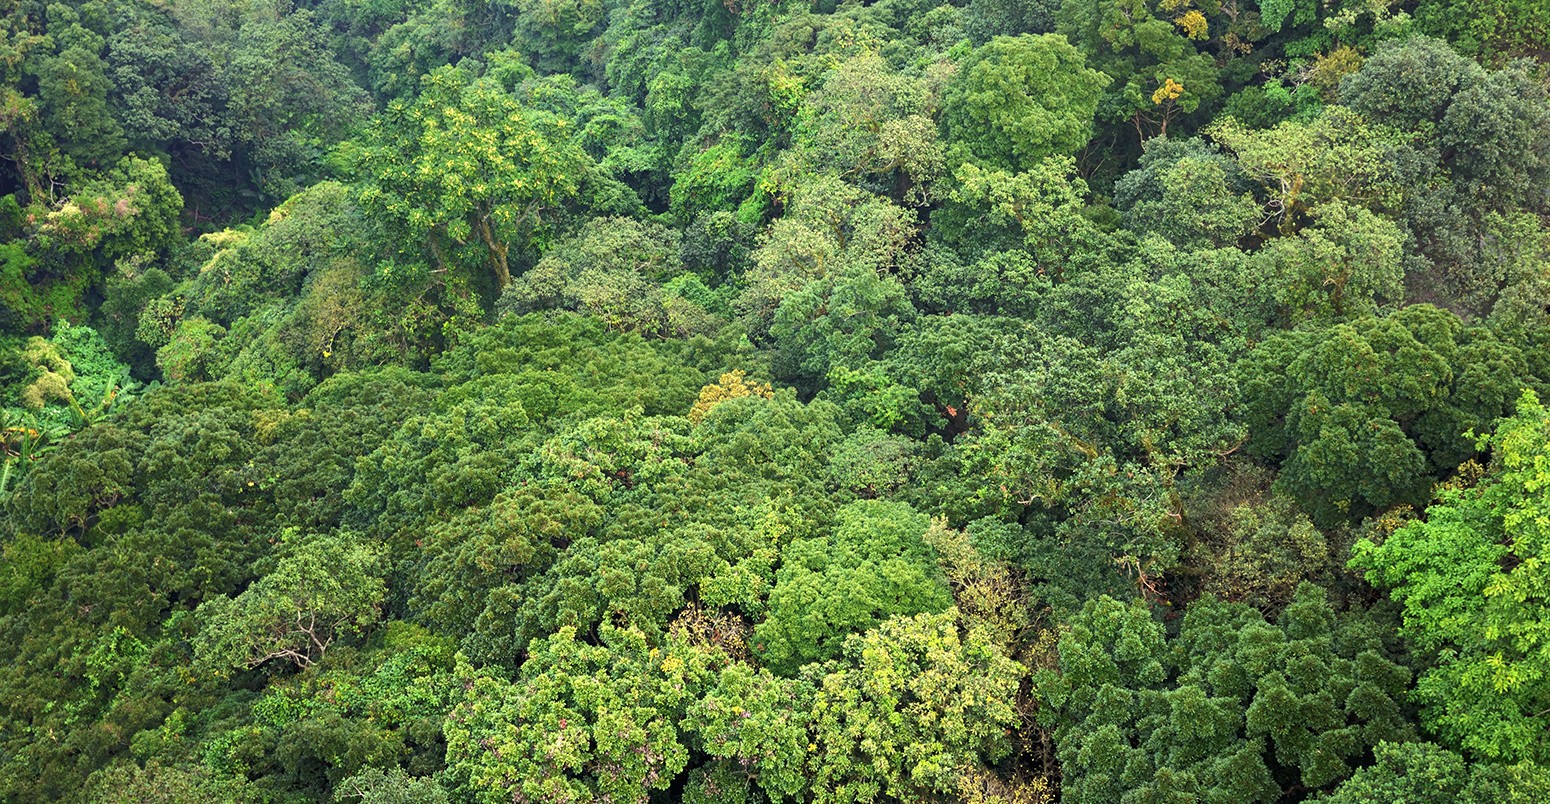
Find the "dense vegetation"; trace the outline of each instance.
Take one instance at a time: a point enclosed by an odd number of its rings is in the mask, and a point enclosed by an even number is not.
[[[301,0],[0,0],[0,802],[1054,802],[1541,802],[1550,800],[1550,332],[1550,14],[1542,0]]]

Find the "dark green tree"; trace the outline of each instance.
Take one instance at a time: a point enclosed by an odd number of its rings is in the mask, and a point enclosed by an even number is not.
[[[1349,776],[1366,751],[1383,740],[1404,740],[1412,733],[1401,706],[1411,674],[1387,656],[1381,638],[1357,616],[1337,617],[1319,587],[1305,584],[1277,623],[1271,624],[1250,607],[1203,598],[1188,609],[1174,641],[1165,640],[1162,625],[1140,604],[1126,605],[1105,597],[1088,603],[1064,630],[1059,643],[1059,674],[1044,670],[1036,686],[1041,690],[1062,763],[1062,799],[1079,802],[1115,801],[1139,796],[1217,801],[1276,801],[1290,788],[1329,788]]]

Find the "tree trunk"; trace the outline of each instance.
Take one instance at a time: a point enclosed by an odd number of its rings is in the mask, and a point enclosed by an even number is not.
[[[480,215],[477,220],[477,227],[481,237],[490,255],[490,261],[495,271],[499,289],[503,290],[508,286],[511,280],[507,256],[508,246],[496,240],[487,215]]]

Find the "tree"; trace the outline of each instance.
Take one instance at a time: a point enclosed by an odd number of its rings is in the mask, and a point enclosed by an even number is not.
[[[607,8],[601,0],[507,0],[502,4],[511,6],[515,10],[517,42],[548,70],[569,69],[591,41],[591,37],[607,17]]]
[[[58,55],[36,63],[39,96],[42,103],[42,120],[63,150],[84,167],[107,167],[122,157],[125,144],[122,128],[112,114],[107,98],[110,83],[105,75],[106,66],[96,51],[80,45],[64,48]],[[101,47],[101,37],[91,34],[97,47]]]
[[[1386,137],[1349,109],[1332,105],[1311,121],[1289,120],[1267,130],[1253,131],[1230,117],[1218,121],[1205,132],[1232,154],[1245,174],[1261,184],[1267,199],[1265,224],[1275,221],[1281,234],[1291,234],[1307,223],[1307,211],[1336,199],[1377,210],[1396,208],[1401,198],[1395,164],[1385,151]]]
[[[461,637],[471,633],[482,620],[501,620],[506,614],[500,610],[505,599],[521,595],[516,586],[553,565],[561,546],[578,541],[599,526],[604,510],[573,491],[546,486],[516,488],[501,494],[488,506],[469,509],[433,526],[425,539],[421,568],[411,603],[420,620],[434,626],[437,632]]]
[[[1067,156],[1043,160],[1020,172],[983,168],[969,161],[955,171],[956,182],[941,211],[932,216],[933,234],[972,262],[996,251],[1024,250],[1038,260],[1042,269],[1053,278],[1059,278],[1076,251],[1097,251],[1103,248],[1096,225],[1083,215],[1087,184],[1075,175],[1075,161]]]
[[[1273,478],[1269,471],[1250,466],[1229,464],[1220,471],[1220,484],[1213,483],[1208,494],[1190,495],[1185,504],[1185,517],[1193,535],[1183,564],[1200,575],[1200,589],[1229,602],[1243,602],[1270,613],[1285,607],[1303,582],[1326,583],[1337,567],[1329,540],[1292,500],[1269,489]]]
[[[1012,731],[1022,725],[1017,692],[1027,669],[1004,655],[984,628],[960,632],[956,608],[941,612],[894,618],[846,642],[842,661],[812,666],[802,676],[816,687],[812,700],[812,752],[808,764],[815,803],[891,800],[916,800],[965,794],[977,770],[989,768],[1013,752]]]
[[[863,498],[887,497],[910,482],[920,457],[920,443],[910,438],[892,435],[865,424],[860,426],[836,447],[829,465],[829,475],[834,484]]]
[[[146,155],[160,150],[192,163],[180,177],[181,187],[196,184],[207,190],[215,161],[230,158],[233,141],[232,123],[223,112],[229,91],[214,58],[168,15],[125,12],[108,36],[106,60],[113,88],[112,97],[130,149]],[[213,200],[201,193],[202,200]]]
[[[914,315],[903,285],[894,279],[864,269],[813,281],[781,302],[771,326],[771,335],[777,350],[775,368],[780,377],[801,382],[811,387],[837,369],[854,369],[871,359],[879,358],[893,347],[900,332]]]
[[[972,0],[963,12],[962,27],[976,45],[982,44],[997,35],[1040,34],[1055,30],[1055,13],[1060,4],[1053,0]]]
[[[896,271],[907,255],[912,240],[917,236],[919,223],[914,212],[829,176],[819,176],[790,186],[786,213],[769,226],[752,256],[752,264],[741,278],[742,287],[733,303],[751,337],[764,339],[769,333],[778,310],[787,297],[819,280],[837,281],[846,275],[881,274]]]
[[[1250,193],[1241,170],[1214,146],[1196,138],[1186,140],[1155,138],[1147,141],[1139,166],[1115,183],[1115,206],[1124,213],[1126,226],[1138,232],[1154,232],[1181,247],[1233,246],[1257,224],[1259,206]]]
[[[1543,492],[1546,458],[1550,453],[1550,414],[1532,393],[1523,394],[1514,416],[1502,421],[1487,442],[1492,450],[1491,473],[1472,489],[1462,482],[1444,490],[1423,519],[1400,528],[1381,541],[1365,539],[1353,547],[1352,568],[1364,570],[1371,582],[1385,588],[1404,609],[1403,633],[1436,658],[1436,665],[1424,672],[1416,688],[1424,723],[1445,741],[1472,757],[1498,761],[1545,761],[1550,744],[1539,720],[1550,701],[1550,667],[1546,663],[1544,626],[1547,618],[1544,570],[1546,509]]]
[[[181,235],[177,220],[184,201],[171,181],[166,167],[158,161],[129,156],[91,180],[78,183],[69,201],[48,213],[39,225],[39,237],[46,244],[53,243],[66,249],[89,253],[95,250],[103,261],[125,259],[153,260],[166,254]]]
[[[1250,429],[1249,452],[1285,461],[1276,487],[1291,494],[1316,521],[1326,525],[1400,504],[1422,505],[1434,475],[1449,471],[1474,453],[1463,433],[1486,428],[1510,410],[1511,401],[1531,376],[1520,352],[1479,328],[1465,328],[1455,315],[1428,305],[1412,305],[1379,319],[1365,318],[1324,328],[1279,333],[1266,339],[1240,364],[1239,373],[1248,407],[1244,414]],[[1479,370],[1487,365],[1496,367],[1488,376]]]
[[[221,777],[202,765],[166,765],[153,759],[144,769],[131,762],[121,763],[94,774],[88,787],[87,799],[105,804],[173,804],[196,800],[219,800],[242,804],[254,804],[263,800],[260,791],[246,780]]]
[[[1441,292],[1454,309],[1507,321],[1527,313],[1526,298],[1545,296],[1537,273],[1527,266],[1541,262],[1546,238],[1537,214],[1545,208],[1544,195],[1527,189],[1544,180],[1550,145],[1543,132],[1550,103],[1542,88],[1525,82],[1519,65],[1491,73],[1453,50],[1447,43],[1422,36],[1387,44],[1341,84],[1342,101],[1376,123],[1404,130],[1410,141],[1389,147],[1405,188],[1401,222],[1408,227],[1416,254],[1409,258],[1410,283],[1430,293]]]
[[[377,621],[386,592],[376,551],[369,546],[351,542],[351,536],[302,536],[293,532],[283,536],[285,552],[274,569],[234,598],[219,596],[203,603],[195,614],[204,623],[194,647],[198,660],[215,669],[253,668],[276,658],[304,668],[322,659],[337,639],[357,634]]]
[[[1433,36],[1444,37],[1469,55],[1491,60],[1530,55],[1550,41],[1550,31],[1534,5],[1516,0],[1490,0],[1482,4],[1467,4],[1449,0],[1429,0],[1416,8],[1417,28]]]
[[[566,133],[567,121],[525,108],[493,79],[471,80],[462,72],[448,66],[426,76],[415,102],[394,101],[358,144],[345,149],[343,157],[362,182],[361,201],[366,207],[386,216],[427,249],[438,271],[456,267],[456,249],[470,245],[484,253],[480,262],[492,274],[498,291],[511,283],[511,244],[537,251],[556,214],[575,197],[591,162]]]
[[[861,632],[892,616],[940,612],[951,605],[951,597],[923,537],[930,522],[901,502],[861,501],[840,510],[835,529],[826,537],[794,541],[782,553],[782,564],[770,595],[768,618],[755,629],[756,647],[769,666],[786,675],[793,675],[802,664],[838,655],[848,634]]]
[[[1226,372],[1234,353],[1195,335],[1203,329],[1178,285],[1148,284],[1124,268],[1109,265],[1074,274],[1041,295],[1038,322],[968,316],[925,318],[892,358],[903,384],[914,384],[941,410],[957,433],[948,454],[955,462],[927,509],[963,523],[985,516],[1026,526],[1040,538],[1023,538],[1008,556],[1054,586],[1087,595],[1094,574],[1108,579],[1117,565],[1127,567],[1144,587],[1174,567],[1179,553],[1179,512],[1173,478],[1189,467],[1210,466],[1242,439],[1241,427],[1227,416],[1239,390]]]
[[[1476,85],[1485,77],[1485,70],[1475,62],[1461,55],[1444,41],[1422,36],[1383,42],[1357,71],[1342,79],[1339,92],[1342,103],[1372,121],[1418,132],[1433,133],[1444,118],[1448,106],[1459,91]]]
[[[1446,150],[1454,181],[1467,191],[1493,203],[1542,210],[1549,205],[1541,189],[1550,178],[1550,95],[1541,82],[1534,80],[1527,64],[1519,62],[1459,91],[1448,106],[1438,130],[1438,143]]]
[[[1055,13],[1056,28],[1086,55],[1090,64],[1112,78],[1098,106],[1098,116],[1106,122],[1130,124],[1140,141],[1167,134],[1172,119],[1194,113],[1220,96],[1225,71],[1236,55],[1252,52],[1252,41],[1263,36],[1265,30],[1239,13],[1237,6],[1221,4],[1138,0],[1061,0]]]
[[[346,779],[336,788],[333,800],[338,804],[347,804],[357,801],[361,804],[446,804],[450,801],[447,791],[432,779],[413,777],[396,767],[386,771],[372,766]]]
[[[691,775],[689,789],[708,802],[758,788],[773,801],[797,800],[810,789],[809,762],[817,747],[810,737],[815,689],[808,680],[780,678],[766,669],[755,669],[744,663],[735,663],[721,670],[713,685],[686,712],[685,725],[714,760]]]
[[[282,199],[295,194],[321,177],[321,155],[349,134],[371,111],[369,98],[329,50],[325,28],[309,9],[299,9],[276,18],[250,17],[243,22],[222,64],[222,79],[228,90],[223,118],[234,139],[254,165],[257,183],[267,197]]]
[[[1340,319],[1375,312],[1380,303],[1398,303],[1403,297],[1405,233],[1391,221],[1364,208],[1335,200],[1310,210],[1311,223],[1295,236],[1273,239],[1260,254],[1275,285],[1273,293],[1291,321],[1326,318]]]
[[[937,198],[937,184],[946,172],[944,148],[933,118],[940,103],[941,87],[929,80],[901,75],[879,54],[870,53],[847,60],[826,73],[822,85],[807,96],[794,133],[798,150],[796,157],[799,167],[834,173],[875,192],[892,196],[896,201],[923,205]]]
[[[719,297],[694,276],[680,273],[678,231],[626,218],[597,219],[585,231],[561,243],[504,291],[496,309],[518,313],[555,308],[577,310],[600,320],[613,329],[660,337],[712,334],[726,323],[708,307],[725,308]]]
[[[649,645],[641,632],[603,627],[600,646],[577,640],[574,628],[564,628],[534,644],[518,679],[511,683],[461,665],[458,672],[466,692],[446,723],[448,776],[489,804],[518,800],[591,802],[647,800],[652,791],[668,790],[689,762],[688,738],[681,730],[685,709],[697,702],[727,661],[725,654],[680,642],[670,643],[665,651]]]
[[[1378,801],[1409,802],[1415,804],[1487,804],[1494,801],[1527,804],[1550,795],[1550,775],[1540,766],[1529,763],[1507,765],[1466,763],[1458,754],[1427,742],[1382,742],[1374,748],[1375,764],[1359,769],[1333,793],[1321,799],[1336,804],[1355,804]]]
[[[81,300],[97,289],[105,273],[117,263],[144,264],[163,259],[181,236],[176,220],[184,202],[161,162],[131,156],[123,158],[114,167],[68,185],[69,195],[52,208],[37,198],[27,212],[23,237],[0,246],[0,322],[18,331],[37,330],[59,318],[82,320]],[[11,209],[20,217],[21,211],[12,202]]]
[[[1047,157],[1072,155],[1091,139],[1094,114],[1103,89],[1111,79],[1087,67],[1083,55],[1060,36],[1049,34],[1038,36],[998,37],[973,51],[961,66],[958,75],[946,86],[941,117],[948,136],[968,151],[955,161],[970,157],[987,167],[1017,172],[1029,169]]]
[[[1385,655],[1380,637],[1357,616],[1337,617],[1320,588],[1304,583],[1277,624],[1269,624],[1251,607],[1204,598],[1188,608],[1175,640],[1165,640],[1162,625],[1139,603],[1126,605],[1105,597],[1089,602],[1061,633],[1058,675],[1048,670],[1035,673],[1035,686],[1047,708],[1041,717],[1052,727],[1062,767],[1062,800],[1078,803],[1138,799],[1273,802],[1291,788],[1324,789],[1348,777],[1364,753],[1382,740],[1402,740],[1412,736],[1400,705],[1409,682],[1409,671]]]

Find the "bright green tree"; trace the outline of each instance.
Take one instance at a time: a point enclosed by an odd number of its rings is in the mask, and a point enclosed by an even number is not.
[[[1337,200],[1310,210],[1311,224],[1292,237],[1273,239],[1261,253],[1267,273],[1273,280],[1272,291],[1291,321],[1372,314],[1381,303],[1398,303],[1403,297],[1405,233],[1387,218]]]
[[[769,617],[755,629],[756,648],[771,667],[792,675],[803,664],[837,655],[848,635],[866,630],[891,616],[943,611],[952,603],[931,551],[922,539],[930,520],[900,502],[861,501],[840,510],[835,528],[827,537],[797,540],[785,548],[769,603]]]
[[[525,108],[494,80],[471,80],[462,72],[447,66],[425,77],[415,102],[395,101],[359,144],[345,149],[344,158],[361,180],[361,203],[402,227],[406,234],[424,246],[439,270],[455,266],[457,251],[467,246],[482,255],[478,262],[491,273],[498,290],[511,283],[511,246],[536,251],[533,241],[553,225],[556,214],[575,197],[590,164],[583,151],[570,140],[565,120]]]
[[[725,654],[676,641],[665,650],[650,646],[642,632],[604,627],[600,646],[583,643],[572,628],[562,628],[551,637],[535,642],[516,682],[485,675],[465,665],[459,667],[465,691],[462,702],[452,711],[446,724],[448,777],[475,793],[476,800],[493,804],[515,800],[591,802],[644,800],[654,791],[667,790],[689,762],[688,739],[681,729],[685,711],[698,702],[726,662]]]
[[[1544,761],[1550,746],[1540,720],[1550,701],[1550,667],[1546,658],[1547,584],[1543,574],[1547,547],[1545,485],[1550,446],[1550,414],[1531,392],[1520,398],[1515,416],[1503,420],[1489,440],[1492,472],[1474,488],[1459,486],[1445,490],[1423,520],[1404,526],[1380,542],[1365,539],[1353,548],[1352,567],[1365,570],[1370,581],[1391,590],[1391,596],[1404,606],[1404,634],[1436,657],[1436,665],[1422,675],[1416,691],[1424,723],[1447,743],[1474,757],[1503,761]]]
[[[938,196],[938,183],[945,173],[945,152],[934,117],[940,104],[940,85],[932,80],[899,74],[880,54],[870,53],[846,60],[825,74],[822,86],[806,96],[795,134],[799,164],[803,167],[836,174],[880,194],[892,195],[898,201],[924,205]]]
[[[956,610],[890,619],[864,635],[849,638],[841,662],[812,666],[802,677],[815,685],[811,728],[814,751],[808,762],[815,802],[840,804],[885,799],[912,800],[964,794],[974,771],[992,766],[1013,752],[1012,730],[1021,725],[1017,695],[1026,668],[1005,656],[983,628],[961,632]]]
[[[1253,228],[1259,216],[1258,204],[1249,192],[1241,170],[1213,146],[1196,138],[1185,140],[1158,138],[1148,140],[1138,168],[1120,179],[1115,188],[1115,205],[1124,212],[1127,227],[1140,232],[1153,232],[1182,247],[1233,245]]]
[[[1359,769],[1333,793],[1319,800],[1337,804],[1358,804],[1381,801],[1414,804],[1492,804],[1496,802],[1527,804],[1550,797],[1550,773],[1540,766],[1527,762],[1511,765],[1466,763],[1460,755],[1427,742],[1382,742],[1374,749],[1375,761],[1373,765]]]
[[[1261,184],[1266,200],[1264,226],[1274,221],[1280,234],[1291,234],[1306,224],[1308,211],[1335,199],[1373,209],[1397,208],[1402,192],[1395,165],[1383,147],[1391,138],[1349,109],[1332,105],[1310,121],[1291,120],[1265,130],[1252,130],[1230,117],[1221,119],[1205,132],[1234,156],[1244,174]]]

